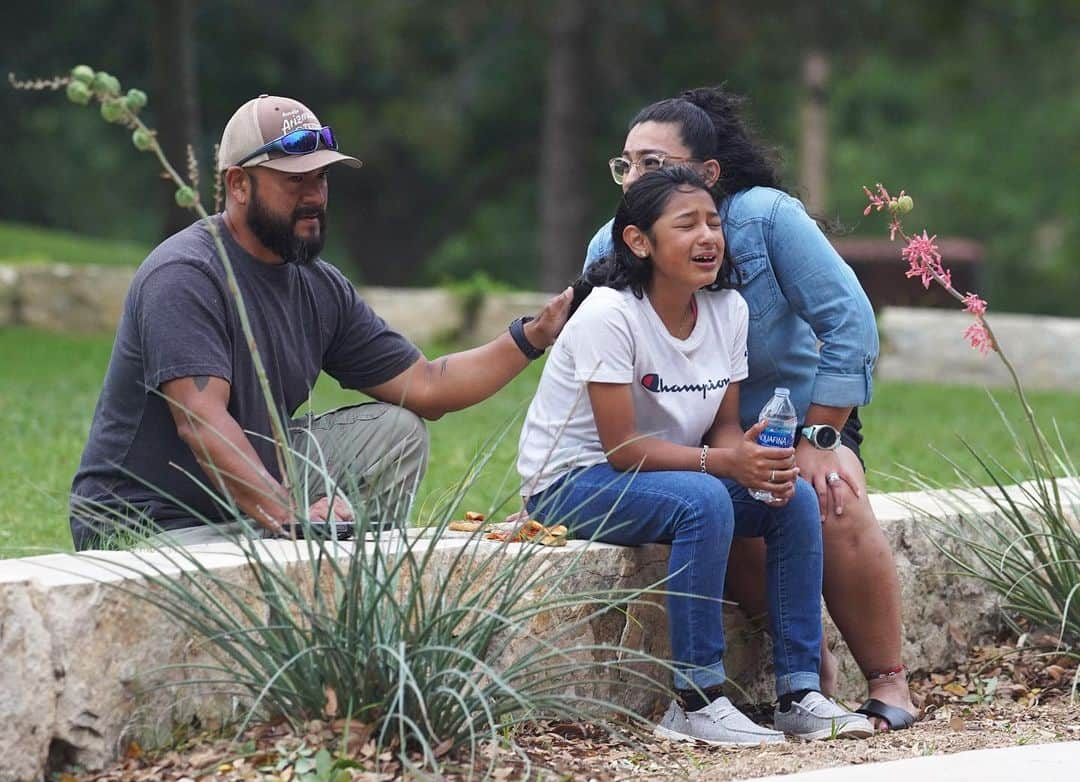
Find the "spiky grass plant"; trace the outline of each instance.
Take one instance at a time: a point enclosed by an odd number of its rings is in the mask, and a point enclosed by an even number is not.
[[[983,581],[1001,597],[1004,620],[1018,635],[1034,627],[1052,629],[1063,646],[1075,647],[1080,640],[1080,479],[1059,479],[1058,475],[1077,476],[1076,467],[1062,439],[1044,451],[1053,458],[1054,472],[1050,472],[1030,442],[1017,432],[1000,406],[994,401],[1002,425],[1008,429],[1026,466],[1023,472],[1008,469],[996,458],[982,454],[961,436],[960,440],[979,466],[974,471],[937,451],[965,489],[945,488],[945,483],[910,467],[903,468],[909,481],[921,490],[932,491],[952,513],[952,518],[909,504],[935,534],[932,539],[960,573]]]
[[[495,760],[483,749],[512,743],[515,726],[542,718],[611,725],[614,719],[637,720],[623,689],[637,689],[637,702],[663,697],[670,665],[644,652],[596,640],[595,628],[617,616],[627,623],[643,611],[654,611],[660,582],[633,588],[580,589],[577,572],[594,550],[585,541],[551,553],[537,545],[486,541],[479,532],[466,537],[447,532],[448,511],[433,525],[419,532],[385,531],[376,519],[359,518],[356,542],[263,540],[241,535],[236,539],[237,568],[207,568],[200,551],[159,541],[150,550],[134,549],[130,561],[101,557],[100,565],[140,581],[119,581],[113,586],[151,604],[190,631],[212,662],[170,665],[149,674],[161,686],[236,696],[243,705],[237,735],[253,720],[284,718],[298,727],[310,719],[340,720],[351,730],[371,735],[379,754],[388,749],[409,773],[435,774],[445,753],[457,751],[485,777]]]

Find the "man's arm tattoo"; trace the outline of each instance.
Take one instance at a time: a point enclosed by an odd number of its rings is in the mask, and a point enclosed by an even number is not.
[[[443,357],[440,361],[440,376],[445,375],[449,361],[449,357]]]
[[[196,387],[199,392],[203,391],[207,387],[209,380],[209,376],[203,375],[193,377],[193,379]]]

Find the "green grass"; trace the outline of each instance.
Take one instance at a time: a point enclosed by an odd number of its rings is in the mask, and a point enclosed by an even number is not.
[[[138,242],[103,239],[52,229],[40,228],[21,224],[0,222],[0,264],[12,264],[53,262],[115,266],[137,266],[146,256],[150,248]]]
[[[23,328],[0,328],[0,439],[4,450],[0,466],[0,556],[17,554],[11,547],[39,546],[65,550],[71,549],[66,517],[67,493],[79,460],[111,350],[112,336],[81,336],[52,334]],[[535,363],[497,396],[480,405],[429,424],[433,446],[427,474],[418,499],[420,519],[451,492],[493,432],[523,412],[540,376],[541,365]],[[484,511],[505,501],[512,493],[516,479],[514,465],[519,427],[516,423],[499,443],[491,464],[479,476],[464,499],[463,509]],[[362,394],[341,389],[333,379],[323,375],[313,395],[313,407],[320,411],[365,400]],[[445,351],[441,347],[428,350],[429,357]],[[507,505],[503,513],[518,509]]]
[[[861,412],[866,438],[862,452],[868,471],[868,481],[873,491],[899,491],[912,489],[897,465],[903,465],[955,485],[959,482],[951,476],[952,469],[934,449],[942,452],[973,474],[983,474],[977,462],[960,441],[961,436],[985,458],[996,459],[1010,470],[1024,472],[1024,463],[990,398],[986,388],[971,386],[944,386],[921,383],[884,382],[876,381],[873,404]],[[1077,444],[1080,440],[1080,392],[1026,391],[1042,429],[1056,447],[1058,429],[1067,451],[1077,457]],[[1021,436],[1031,435],[1019,402],[1013,390],[1001,388],[989,392],[1006,413],[1010,422]],[[992,355],[985,360],[997,361]]]
[[[111,337],[62,335],[10,328],[0,330],[0,437],[4,450],[0,466],[0,554],[17,546],[38,546],[70,550],[66,518],[66,494],[82,449],[111,348]],[[959,431],[983,453],[994,454],[1010,467],[1020,470],[1022,463],[983,388],[877,382],[874,403],[864,410],[865,455],[872,490],[893,491],[911,487],[880,472],[898,474],[898,462],[947,479],[949,468],[928,446],[935,446],[967,466],[976,466],[955,435]],[[420,517],[457,483],[485,442],[499,428],[524,411],[542,369],[538,362],[492,399],[469,410],[451,414],[430,425],[432,448],[429,470],[419,497]],[[513,471],[519,425],[515,422],[464,500],[463,509],[485,511],[509,497],[517,476]],[[1080,393],[1031,393],[1032,405],[1048,430],[1052,418],[1058,420],[1067,447],[1080,440]],[[317,410],[362,401],[362,395],[341,390],[332,379],[322,378],[312,400]],[[1018,424],[1019,410],[1009,391],[994,392]],[[432,349],[427,355],[438,355],[442,349]]]

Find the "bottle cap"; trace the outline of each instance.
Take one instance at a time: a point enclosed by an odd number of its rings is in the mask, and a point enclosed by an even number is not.
[[[784,387],[776,387],[773,394],[780,396],[789,396],[790,392],[788,388]]]

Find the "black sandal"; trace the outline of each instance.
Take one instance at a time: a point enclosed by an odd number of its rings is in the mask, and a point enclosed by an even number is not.
[[[890,731],[904,730],[911,727],[917,721],[917,717],[904,709],[896,707],[874,698],[870,698],[857,709],[856,713],[883,720],[888,724]]]

